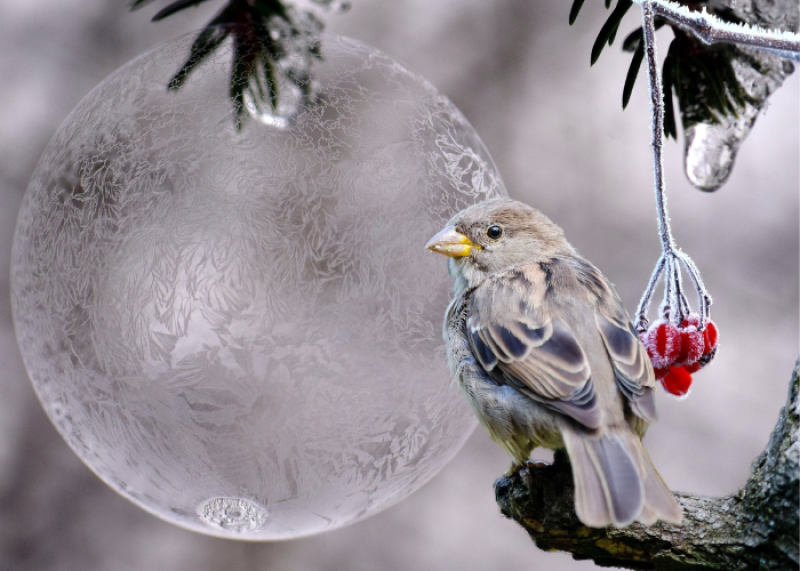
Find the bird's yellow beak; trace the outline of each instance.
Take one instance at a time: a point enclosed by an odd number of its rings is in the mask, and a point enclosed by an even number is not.
[[[429,250],[446,256],[455,258],[468,256],[473,248],[480,249],[480,245],[472,243],[467,236],[455,230],[455,227],[451,225],[445,228],[434,236],[425,246]]]

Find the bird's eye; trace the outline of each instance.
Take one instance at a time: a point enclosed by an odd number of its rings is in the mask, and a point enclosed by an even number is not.
[[[495,240],[499,239],[503,234],[503,228],[498,225],[490,225],[487,230],[487,235],[490,239]]]

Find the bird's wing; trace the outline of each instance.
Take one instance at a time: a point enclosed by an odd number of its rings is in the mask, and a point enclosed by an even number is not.
[[[657,418],[655,399],[655,377],[650,360],[645,349],[632,325],[622,302],[611,285],[594,266],[584,260],[573,260],[577,278],[592,295],[593,302],[596,308],[595,321],[614,369],[618,388],[626,398],[633,413],[647,422],[654,422]]]
[[[534,265],[521,270],[514,270],[489,278],[475,290],[470,300],[469,314],[466,323],[467,335],[472,351],[484,369],[499,382],[510,385],[530,398],[567,415],[589,428],[598,428],[602,420],[601,412],[591,379],[591,370],[588,357],[578,341],[563,321],[548,316],[541,306],[548,287],[546,272]]]
[[[616,304],[599,307],[595,314],[595,320],[614,368],[618,387],[629,402],[633,413],[648,422],[654,422],[657,418],[654,395],[655,377],[651,362],[642,343],[619,302],[619,307],[615,307]]]

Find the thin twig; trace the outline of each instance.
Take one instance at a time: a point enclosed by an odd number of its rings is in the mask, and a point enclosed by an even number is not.
[[[676,255],[687,271],[695,286],[698,296],[698,306],[700,318],[698,329],[702,331],[705,327],[705,323],[709,316],[712,299],[705,288],[701,275],[693,260],[688,255],[679,250]]]
[[[659,73],[655,38],[654,13],[651,0],[643,0],[642,7],[645,53],[648,71],[648,82],[651,111],[651,146],[653,151],[654,175],[656,202],[662,248],[666,255],[674,249],[674,243],[670,227],[664,190],[662,147],[663,143],[663,118],[664,114],[661,78]]]
[[[641,299],[637,311],[637,322],[636,327],[638,332],[642,333],[646,331],[648,327],[647,311],[648,311],[656,285],[666,265],[666,258],[663,254],[657,263]]]

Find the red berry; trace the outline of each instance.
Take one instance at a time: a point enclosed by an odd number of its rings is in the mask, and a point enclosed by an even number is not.
[[[671,322],[659,321],[652,325],[647,332],[642,335],[641,339],[646,348],[652,362],[654,368],[661,369],[666,368],[673,364],[680,354],[681,348],[681,336],[679,330]]]
[[[712,352],[717,347],[718,341],[718,331],[714,323],[710,319],[706,321],[706,326],[703,332],[704,338],[704,348],[703,355],[706,355]]]
[[[712,320],[706,319],[705,324],[705,328],[702,332],[704,341],[703,355],[707,355],[716,348],[718,340],[718,330]],[[694,313],[690,313],[683,321],[680,328],[685,328],[688,326],[694,326],[695,328],[699,328],[699,316]]]
[[[698,314],[694,313],[689,313],[684,319],[681,324],[681,327],[684,328],[688,326],[693,326],[697,328],[700,320]]]
[[[705,364],[701,359],[692,364],[682,366],[684,370],[691,374],[696,372],[702,368]]]
[[[679,354],[675,361],[676,366],[689,365],[696,363],[703,354],[704,346],[704,338],[702,333],[698,331],[696,327],[692,325],[680,328],[680,337],[681,341]]]
[[[683,367],[670,367],[670,369],[661,381],[662,385],[667,392],[673,395],[680,397],[686,396],[688,394],[692,381],[691,374]]]
[[[701,354],[695,362],[691,359],[698,348],[693,345],[698,342],[693,333],[685,333],[692,328],[697,328],[700,320],[698,314],[690,313],[682,322],[680,330],[682,334],[682,351],[680,356],[676,360],[676,364],[684,366],[688,372],[692,373],[709,364],[716,354],[718,339],[718,331],[715,324],[709,318],[705,322],[705,328],[702,332],[702,339],[703,345]],[[686,338],[691,336],[691,340]]]
[[[667,373],[668,372],[668,368],[654,368],[655,378],[659,380],[663,378]]]

